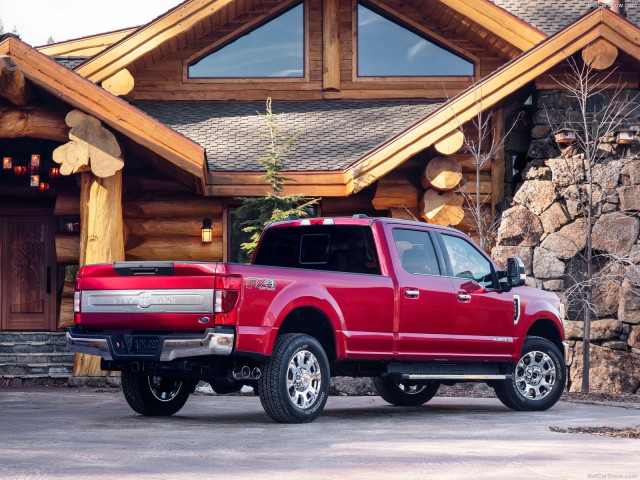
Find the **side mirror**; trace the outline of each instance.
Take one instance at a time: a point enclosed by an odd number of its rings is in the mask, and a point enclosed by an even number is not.
[[[516,287],[525,285],[526,279],[525,267],[523,262],[520,258],[516,257],[510,257],[507,261],[507,284],[511,287]]]

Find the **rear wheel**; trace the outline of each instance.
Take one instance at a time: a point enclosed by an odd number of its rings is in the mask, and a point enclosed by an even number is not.
[[[520,358],[511,371],[512,377],[502,382],[492,383],[497,396],[504,405],[514,410],[529,410],[536,411],[545,410],[553,406],[561,396],[566,382],[566,364],[558,348],[547,339],[539,337],[527,337],[524,342]]]
[[[436,382],[419,382],[407,380],[396,380],[390,377],[377,377],[372,380],[375,387],[380,396],[386,401],[391,404],[401,406],[416,406],[424,404],[433,398],[439,389],[440,384]]]
[[[150,416],[169,416],[178,412],[185,404],[191,392],[190,383],[186,380],[173,377],[152,376],[144,375],[124,370],[121,377],[122,389],[127,402],[133,410],[140,414]]]
[[[303,334],[294,333],[277,336],[272,355],[262,366],[262,375],[258,381],[258,389],[261,402],[266,413],[274,420],[281,423],[296,423],[311,422],[321,413],[326,403],[329,389],[330,375],[328,359],[320,343],[315,338]]]

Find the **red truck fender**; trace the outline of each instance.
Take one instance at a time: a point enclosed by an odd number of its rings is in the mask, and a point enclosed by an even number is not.
[[[266,343],[263,339],[257,338],[253,341],[243,338],[245,333],[242,324],[238,324],[238,350],[256,351],[268,355],[272,353],[276,338],[285,322],[289,323],[292,313],[299,310],[304,316],[305,312],[315,312],[308,316],[309,323],[304,324],[309,329],[304,333],[311,333],[315,330],[320,329],[320,325],[313,323],[323,321],[331,331],[333,338],[332,349],[335,353],[337,358],[342,358],[345,354],[344,337],[342,333],[345,323],[343,314],[335,298],[323,287],[310,283],[294,283],[284,288],[274,297],[265,313],[263,324],[269,330]],[[289,333],[291,328],[297,329],[289,325],[284,326]]]
[[[556,345],[563,352],[563,347],[562,343],[565,339],[564,330],[559,309],[559,301],[556,296],[556,301],[546,298],[532,298],[523,305],[523,309],[519,323],[516,327],[517,337],[514,354],[514,360],[518,360],[519,355],[526,336],[537,336],[546,338]]]

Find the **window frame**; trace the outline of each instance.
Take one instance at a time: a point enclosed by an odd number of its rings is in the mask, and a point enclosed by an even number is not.
[[[497,273],[496,267],[493,261],[483,250],[479,248],[473,243],[463,236],[451,232],[451,233],[436,232],[439,249],[443,258],[447,273],[447,276],[452,278],[463,279],[467,277],[459,277],[454,275],[449,253],[444,242],[443,235],[447,235],[453,237],[458,238],[466,243],[483,257],[489,264],[491,272],[492,282],[492,286],[483,286],[473,279],[467,279],[487,290],[494,291],[502,291]]]
[[[397,259],[398,268],[407,275],[430,276],[447,276],[448,270],[443,258],[442,252],[440,250],[440,246],[433,230],[429,229],[410,228],[409,226],[399,225],[392,225],[390,231],[391,237],[393,240],[393,247],[394,253]],[[406,270],[402,264],[402,258],[398,249],[394,232],[396,230],[401,230],[418,232],[426,234],[430,242],[435,255],[436,261],[439,271],[437,274],[429,273],[417,273]]]
[[[309,47],[310,43],[309,30],[309,21],[310,11],[309,0],[287,0],[239,28],[201,49],[197,52],[183,60],[182,82],[186,84],[205,84],[270,82],[268,83],[295,82],[308,83],[310,79]],[[299,4],[303,4],[303,75],[299,77],[189,77],[189,65],[207,56],[216,52],[243,36],[271,21]]]
[[[472,81],[479,80],[480,60],[477,56],[461,48],[442,36],[425,28],[417,22],[398,12],[391,9],[378,0],[352,0],[352,34],[353,38],[352,45],[352,82],[408,81],[432,81],[436,80],[440,82],[466,80]],[[405,75],[383,76],[360,76],[358,69],[358,8],[360,4],[396,24],[454,54],[461,57],[473,64],[473,75]]]

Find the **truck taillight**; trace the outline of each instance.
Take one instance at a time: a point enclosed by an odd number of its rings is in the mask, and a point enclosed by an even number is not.
[[[241,286],[241,277],[233,276],[217,276],[215,280],[214,305],[214,312],[223,314],[231,312],[235,307],[237,303]]]
[[[80,313],[81,311],[81,298],[79,290],[74,292],[74,296],[73,309],[74,313]]]

